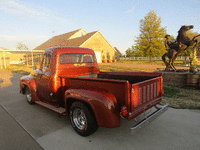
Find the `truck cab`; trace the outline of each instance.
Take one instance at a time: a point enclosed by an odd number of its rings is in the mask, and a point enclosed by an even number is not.
[[[61,83],[60,78],[61,76],[70,77],[77,77],[94,78],[99,73],[99,69],[97,63],[94,51],[90,49],[85,48],[69,47],[59,47],[55,48],[50,48],[46,50],[45,49],[44,55],[39,68],[34,67],[34,72],[35,72],[32,76],[33,80],[35,80],[35,87],[36,93],[38,97],[41,101],[45,101],[52,102],[52,104],[59,105],[57,104],[62,104],[61,97],[62,93],[61,88]]]

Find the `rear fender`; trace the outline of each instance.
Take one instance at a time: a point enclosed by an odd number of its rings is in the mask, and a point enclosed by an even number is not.
[[[96,120],[99,126],[111,128],[118,127],[120,124],[120,118],[118,106],[117,101],[114,95],[108,91],[107,90],[91,88],[87,88],[89,89],[68,89],[65,93],[65,100],[66,110],[67,108],[68,100],[71,99],[82,101],[88,104],[92,109],[96,118]]]

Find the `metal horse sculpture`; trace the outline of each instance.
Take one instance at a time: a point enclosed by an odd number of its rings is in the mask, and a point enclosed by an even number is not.
[[[186,35],[186,32],[194,27],[193,25],[187,26],[183,25],[178,32],[178,35],[176,41],[174,43],[170,42],[169,37],[171,35],[166,35],[165,38],[166,38],[165,45],[166,49],[168,45],[169,48],[167,53],[166,53],[162,56],[162,60],[163,60],[166,66],[165,70],[167,70],[167,71],[171,69],[175,71],[176,71],[176,68],[174,66],[174,62],[178,55],[179,54],[186,50],[188,47],[192,45],[196,42],[197,42],[196,37],[200,36],[200,35],[195,36],[192,40]],[[169,64],[166,60],[166,57],[170,58],[169,59]]]

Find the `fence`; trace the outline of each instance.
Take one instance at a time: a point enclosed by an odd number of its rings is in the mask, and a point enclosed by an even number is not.
[[[0,68],[3,69],[3,68],[5,69],[11,65],[13,64],[18,65],[28,65],[26,66],[32,65],[32,66],[36,65],[40,63],[43,56],[44,51],[42,50],[10,50],[0,49]]]

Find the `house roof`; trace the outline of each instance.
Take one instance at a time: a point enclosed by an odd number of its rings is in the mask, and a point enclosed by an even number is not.
[[[121,53],[115,46],[114,48],[116,52],[121,54]]]
[[[68,46],[65,44],[69,42],[69,38],[77,32],[81,30],[82,29],[79,29],[77,30],[63,34],[56,36],[53,37],[42,44],[35,48],[33,49],[36,50],[44,50],[50,47],[60,46],[60,45],[64,46]],[[69,46],[71,46],[70,44]]]
[[[44,50],[50,47],[53,47],[57,45],[57,46],[61,44],[58,44],[62,41],[66,41],[67,40],[73,35],[77,32],[81,30],[82,29],[79,29],[77,30],[63,34],[55,36],[51,38],[37,47],[33,49],[38,50]]]

